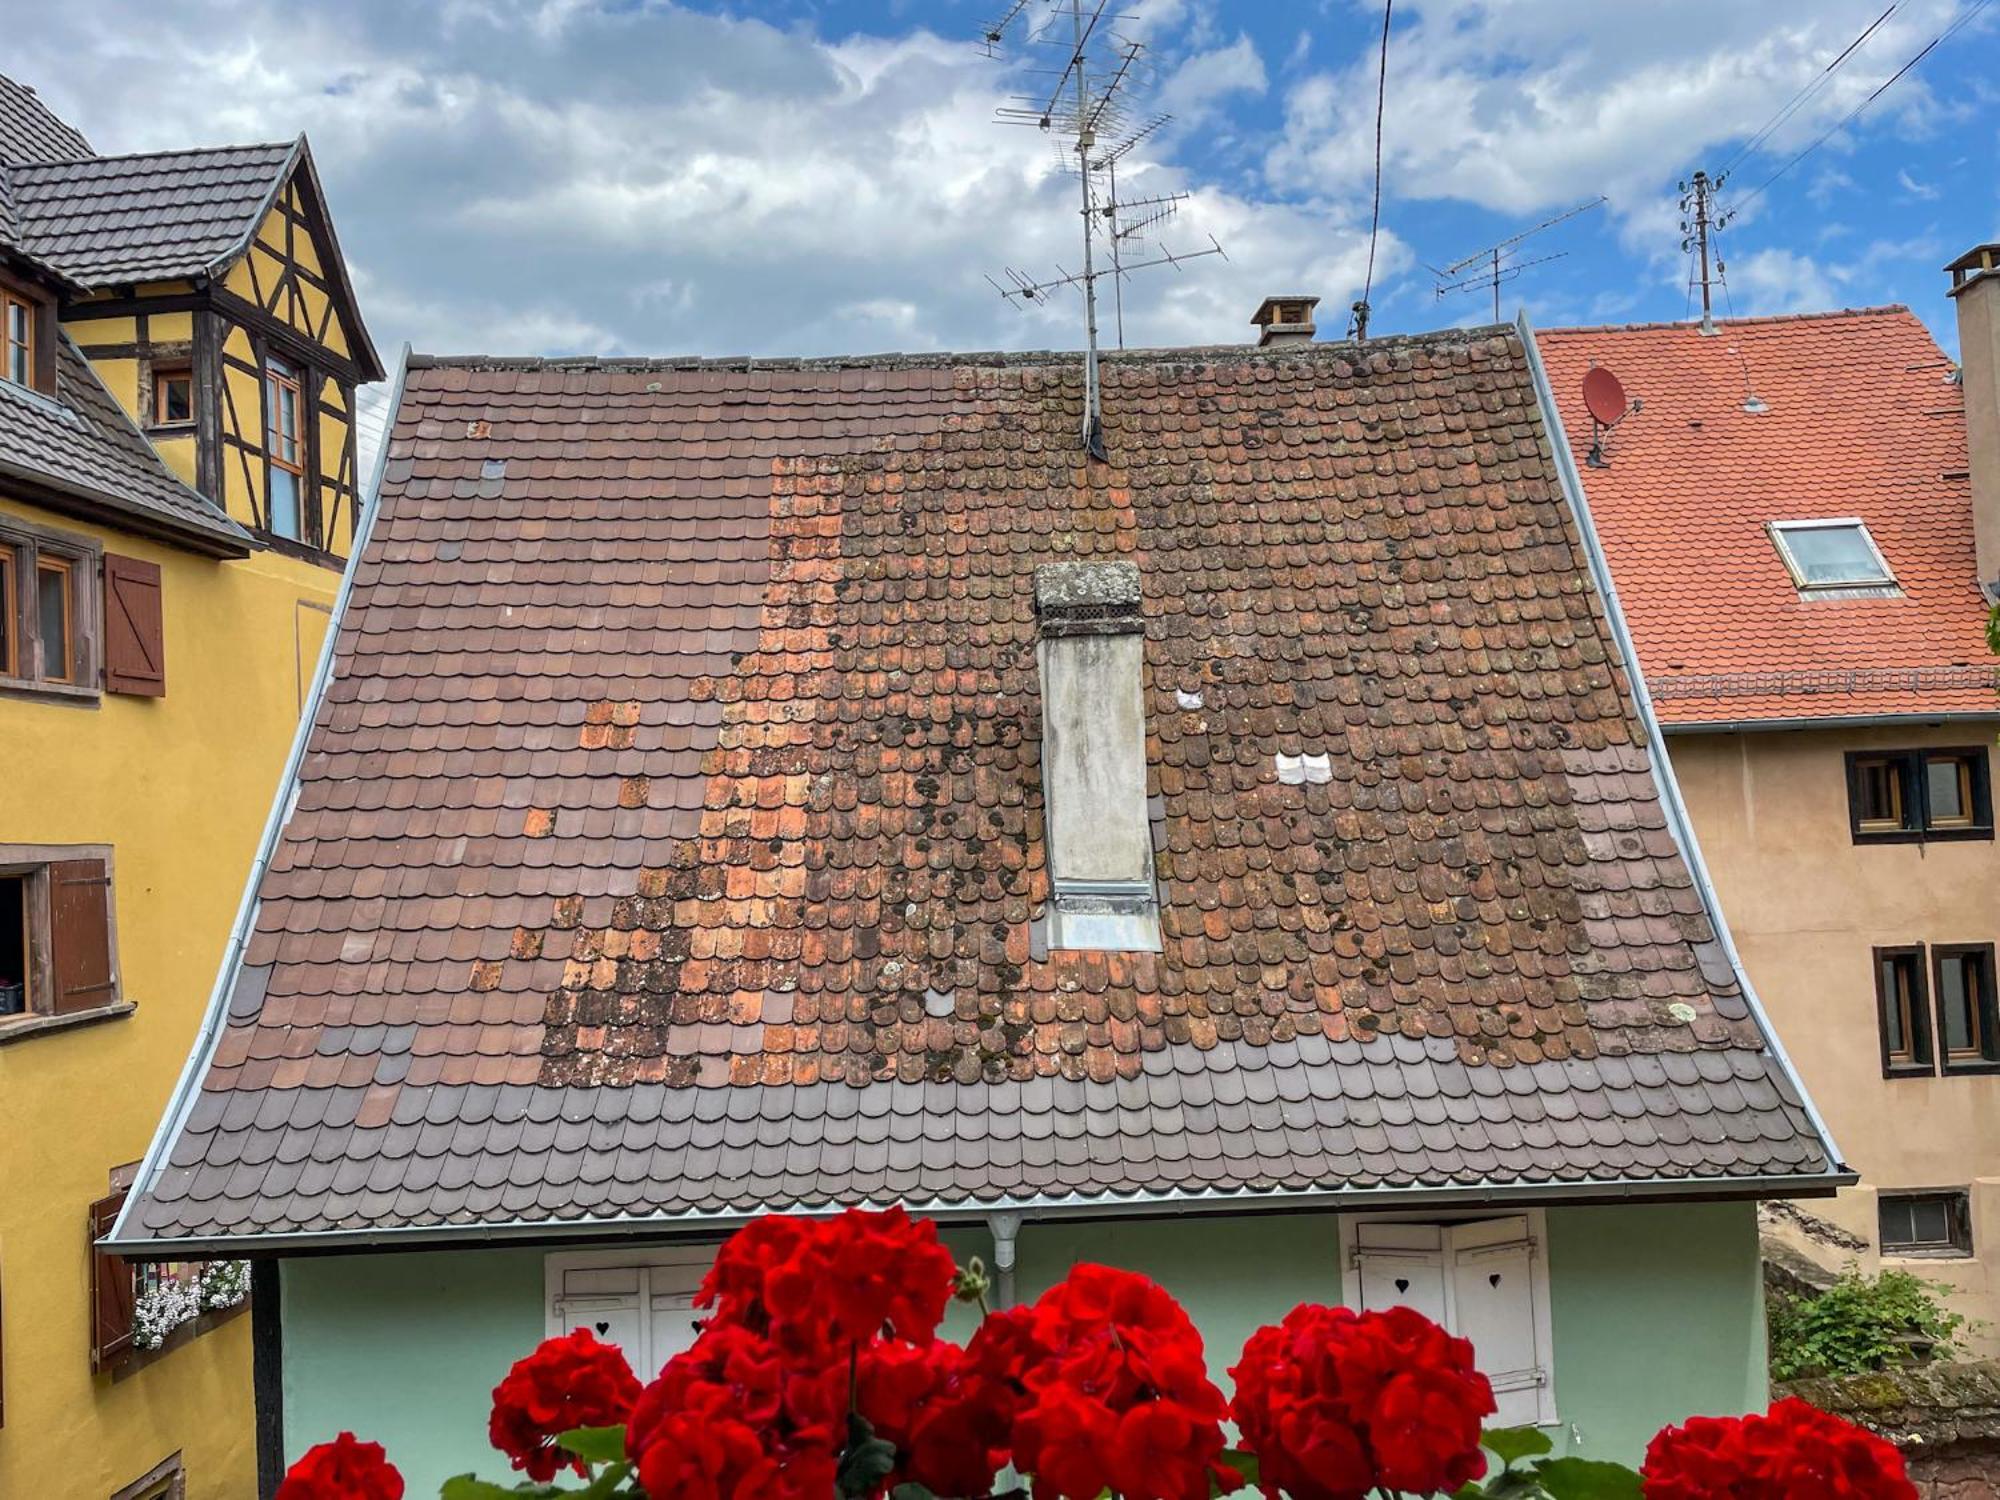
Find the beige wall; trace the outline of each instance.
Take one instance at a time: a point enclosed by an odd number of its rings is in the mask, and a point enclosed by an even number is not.
[[[1810,1238],[1794,1225],[1782,1237],[1832,1268],[1851,1260],[1870,1272],[1879,1266],[1875,1192],[1888,1189],[1969,1188],[1972,1194],[1974,1259],[1892,1261],[1955,1288],[1958,1309],[1988,1325],[1975,1336],[1984,1352],[2000,1354],[2000,1076],[1886,1079],[1882,1076],[1871,948],[1911,943],[2000,942],[2000,844],[1990,841],[1855,845],[1850,833],[1843,754],[1854,749],[1993,744],[2000,721],[1927,725],[1913,720],[1910,728],[1671,735],[1670,754],[1727,918],[1754,985],[1846,1159],[1864,1180],[1836,1200],[1803,1201],[1798,1208],[1866,1240],[1863,1251]]]

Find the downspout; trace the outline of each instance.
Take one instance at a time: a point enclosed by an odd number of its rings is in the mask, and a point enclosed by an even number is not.
[[[1575,518],[1591,572],[1603,600],[1609,627],[1624,662],[1660,791],[1662,807],[1712,925],[1764,1043],[1795,1088],[1803,1110],[1816,1133],[1832,1168],[1840,1171],[1845,1163],[1801,1076],[1784,1049],[1741,959],[1700,849],[1644,678],[1639,657],[1618,599],[1609,564],[1590,513],[1584,487],[1525,308],[1518,316],[1516,327],[1526,355],[1558,474]]]
[[[296,800],[303,757],[332,669],[336,643],[360,561],[372,536],[396,412],[400,407],[411,350],[405,342],[398,361],[390,397],[389,414],[362,515],[337,593],[312,681],[239,904],[200,1029],[170,1100],[108,1239],[116,1241],[123,1237],[127,1220],[166,1164],[166,1155],[184,1119],[194,1105],[206,1067],[220,1039],[243,953],[255,920],[261,883]]]
[[[994,1271],[992,1307],[996,1311],[1004,1311],[1016,1306],[1016,1286],[1017,1242],[1023,1219],[1021,1212],[998,1212],[989,1216],[987,1222],[993,1243]]]

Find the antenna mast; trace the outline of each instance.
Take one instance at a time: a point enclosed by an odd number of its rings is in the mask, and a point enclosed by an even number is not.
[[[1710,248],[1712,229],[1722,228],[1722,221],[1715,217],[1714,196],[1726,178],[1726,174],[1711,180],[1704,171],[1695,171],[1690,182],[1680,183],[1683,239],[1681,245],[1683,252],[1694,252],[1698,259],[1697,272],[1701,295],[1702,316],[1699,331],[1706,336],[1718,332],[1713,321]]]
[[[1604,204],[1607,200],[1601,195],[1448,265],[1431,268],[1437,279],[1435,294],[1439,301],[1452,294],[1484,286],[1491,287],[1495,323],[1502,321],[1500,286],[1517,278],[1528,268],[1562,258],[1568,253],[1562,251],[1525,261],[1513,258],[1517,247],[1530,238]],[[1485,268],[1475,275],[1465,276],[1466,272],[1484,263]]]
[[[1170,219],[1188,195],[1175,193],[1121,202],[1116,195],[1116,163],[1168,120],[1164,115],[1133,122],[1124,94],[1137,77],[1144,49],[1140,43],[1115,38],[1107,54],[1094,62],[1091,48],[1105,22],[1108,0],[1039,0],[1051,15],[1029,42],[1064,46],[1068,56],[1063,66],[1046,70],[1055,79],[1043,103],[1038,95],[999,110],[1000,119],[1068,138],[1060,156],[1079,179],[1083,239],[1081,271],[1036,280],[1010,267],[1005,272],[1009,286],[987,279],[1003,297],[1020,305],[1046,300],[1058,287],[1074,287],[1083,294],[1085,321],[1085,395],[1082,437],[1087,454],[1105,460],[1100,369],[1097,282],[1107,275],[1114,280],[1119,348],[1124,346],[1122,285],[1133,271],[1224,253],[1211,236],[1209,248],[1178,254],[1163,247],[1151,258],[1128,263],[1123,256],[1125,241]],[[1014,22],[1038,0],[1020,0],[981,32],[988,55],[994,55]],[[1109,266],[1099,270],[1095,240],[1100,216],[1105,221]],[[1067,42],[1051,35],[1066,15]],[[1121,225],[1121,211],[1136,216]],[[1096,185],[1100,178],[1106,185],[1101,197]]]

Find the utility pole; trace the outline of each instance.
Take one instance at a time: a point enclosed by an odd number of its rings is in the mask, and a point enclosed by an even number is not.
[[[1681,225],[1684,234],[1682,250],[1697,254],[1702,313],[1700,333],[1713,336],[1717,331],[1713,320],[1710,247],[1711,229],[1714,222],[1713,197],[1722,179],[1711,180],[1704,171],[1695,171],[1691,182],[1682,183],[1681,209],[1684,216]]]
[[[1100,407],[1096,275],[1093,262],[1093,209],[1090,183],[1091,155],[1095,145],[1095,111],[1086,81],[1085,27],[1081,0],[1072,0],[1074,47],[1072,63],[1078,125],[1076,147],[1082,206],[1083,236],[1083,273],[1081,283],[1085,304],[1086,338],[1085,399],[1082,435],[1086,451],[1093,457],[1104,457],[1104,441]]]

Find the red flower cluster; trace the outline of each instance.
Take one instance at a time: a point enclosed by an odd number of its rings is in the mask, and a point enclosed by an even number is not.
[[[588,1475],[588,1465],[555,1446],[559,1435],[576,1428],[617,1426],[625,1423],[642,1389],[620,1348],[599,1342],[589,1329],[579,1328],[565,1337],[549,1339],[515,1365],[494,1390],[488,1435],[494,1448],[509,1457],[513,1467],[546,1484],[566,1465],[580,1476]]]
[[[1268,1497],[1283,1491],[1298,1500],[1357,1500],[1375,1488],[1421,1494],[1455,1491],[1484,1475],[1486,1462],[1480,1446],[1482,1419],[1497,1410],[1490,1384],[1474,1367],[1472,1346],[1405,1306],[1374,1313],[1306,1304],[1250,1338],[1232,1375],[1237,1389],[1231,1408],[1247,1449],[1259,1457],[1261,1486]]]
[[[850,1381],[858,1409],[882,1438],[895,1444],[902,1459],[893,1480],[957,1478],[968,1471],[955,1431],[938,1423],[966,1367],[967,1352],[934,1339],[957,1274],[931,1223],[893,1209],[880,1213],[852,1211],[825,1222],[771,1216],[751,1223],[724,1247],[697,1300],[714,1310],[694,1348],[674,1358],[640,1397],[628,1424],[627,1447],[648,1493],[706,1500],[823,1499],[832,1491],[839,1454],[847,1439]],[[983,1491],[997,1463],[956,1492]]]
[[[1032,1307],[988,1319],[966,1352],[969,1369],[956,1395],[976,1410],[939,1415],[967,1447],[978,1446],[987,1476],[1010,1450],[1017,1467],[1032,1476],[1035,1500],[1089,1500],[1109,1490],[1128,1500],[1207,1500],[1213,1482],[1226,1491],[1241,1486],[1241,1475],[1220,1462],[1225,1401],[1207,1374],[1200,1337],[1182,1307],[1158,1285],[1132,1272],[1081,1264]]]
[[[1693,1417],[1683,1426],[1664,1429],[1650,1443],[1641,1474],[1645,1500],[1916,1500],[1917,1490],[1908,1478],[1901,1455],[1885,1440],[1792,1397],[1774,1405],[1767,1414],[1732,1418]]]
[[[360,1441],[350,1432],[342,1432],[331,1442],[316,1444],[291,1465],[276,1492],[276,1500],[402,1500],[405,1488],[401,1474],[388,1461],[381,1444]]]

